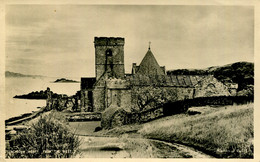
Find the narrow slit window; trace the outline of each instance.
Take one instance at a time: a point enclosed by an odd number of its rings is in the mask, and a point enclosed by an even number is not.
[[[112,51],[113,50],[109,49],[107,50],[106,51],[106,55],[108,56],[112,56]]]

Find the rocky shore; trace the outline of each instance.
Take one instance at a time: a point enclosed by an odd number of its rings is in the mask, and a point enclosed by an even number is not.
[[[33,113],[28,113],[22,114],[18,116],[10,118],[6,120],[5,121],[5,136],[6,144],[8,147],[9,143],[9,139],[10,140],[16,135],[20,132],[24,130],[29,128],[29,126],[25,124],[25,123],[30,121],[36,118],[45,112],[45,107],[41,107],[40,110],[32,112]]]
[[[39,99],[46,100],[47,98],[47,90],[43,91],[43,90],[39,91],[34,91],[27,94],[19,95],[14,96],[13,98],[24,99]],[[51,91],[52,92],[50,92],[53,98],[58,98],[58,96],[68,97],[66,96],[68,95],[62,94],[58,94]]]
[[[5,125],[8,126],[19,124],[23,122],[28,121],[32,119],[33,119],[38,116],[44,112],[45,107],[41,107],[39,111],[34,111],[36,112],[22,114],[18,116],[10,118],[6,120],[5,121]]]

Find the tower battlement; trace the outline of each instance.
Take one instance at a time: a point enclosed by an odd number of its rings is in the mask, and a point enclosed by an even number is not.
[[[95,36],[94,41],[95,46],[123,46],[125,42],[125,39],[121,37],[96,37]]]

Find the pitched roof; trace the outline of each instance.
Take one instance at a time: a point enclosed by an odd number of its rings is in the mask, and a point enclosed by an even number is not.
[[[129,83],[134,86],[152,86],[150,85],[160,86],[164,87],[164,86],[183,87],[193,87],[197,85],[200,81],[210,76],[206,75],[148,75],[140,75],[136,74],[138,75],[126,76],[126,79],[131,82]]]
[[[165,75],[164,71],[162,69],[159,65],[150,49],[151,48],[149,48],[145,56],[141,62],[139,66],[138,71],[137,70],[136,74],[149,75]]]

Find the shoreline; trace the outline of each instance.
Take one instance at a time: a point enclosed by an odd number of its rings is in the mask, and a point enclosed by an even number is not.
[[[12,97],[15,99],[19,99],[30,100],[47,100],[45,99],[41,99],[31,98],[27,98],[15,97],[16,96]]]
[[[22,122],[30,120],[38,116],[42,113],[44,112],[45,107],[46,106],[42,107],[37,111],[34,111],[30,113],[24,113],[18,116],[12,117],[5,120],[5,126],[10,126],[22,123]]]

